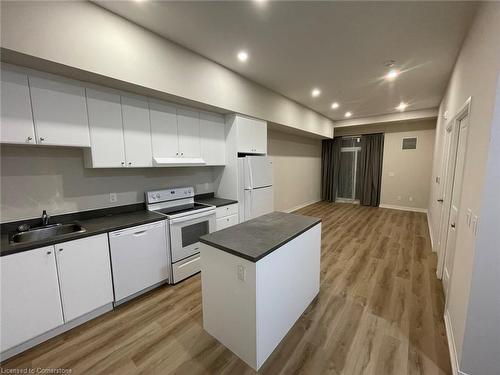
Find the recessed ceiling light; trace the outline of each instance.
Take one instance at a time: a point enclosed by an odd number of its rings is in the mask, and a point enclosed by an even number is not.
[[[352,113],[350,112],[346,112],[345,115],[346,118],[348,118],[352,116]]]
[[[314,88],[311,93],[312,96],[314,97],[318,97],[321,93],[321,92],[318,88]]]
[[[394,80],[398,77],[400,73],[399,70],[395,69],[392,69],[385,75],[385,79],[390,81]]]
[[[333,104],[332,102],[331,108],[333,109],[337,109],[339,106],[340,105],[336,102],[334,102]]]
[[[247,61],[248,57],[248,53],[245,51],[241,51],[239,52],[238,52],[237,56],[240,61],[243,62]]]
[[[398,110],[402,112],[402,111],[406,111],[405,110],[408,106],[408,104],[404,102],[402,102],[395,108]]]

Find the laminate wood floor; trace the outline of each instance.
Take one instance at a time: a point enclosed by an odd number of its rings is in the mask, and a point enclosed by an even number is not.
[[[443,318],[444,300],[441,284],[435,277],[436,257],[431,251],[426,216],[420,213],[320,202],[301,209],[299,213],[322,218],[321,292],[258,372],[264,374],[451,374],[450,361]],[[73,374],[250,374],[255,372],[202,329],[201,285],[200,276],[196,275],[179,285],[162,287],[94,320],[50,340],[2,364],[2,368],[71,368]]]

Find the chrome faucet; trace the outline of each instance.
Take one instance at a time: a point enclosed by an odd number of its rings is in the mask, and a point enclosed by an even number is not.
[[[42,220],[42,225],[45,226],[49,224],[49,222],[50,216],[48,215],[47,214],[46,210],[43,210],[41,218]]]

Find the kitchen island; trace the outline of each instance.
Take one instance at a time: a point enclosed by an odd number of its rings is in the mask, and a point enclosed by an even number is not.
[[[319,292],[321,237],[321,220],[317,218],[279,212],[273,212],[223,230],[200,237],[203,311],[203,323],[204,329],[254,369],[258,370]]]

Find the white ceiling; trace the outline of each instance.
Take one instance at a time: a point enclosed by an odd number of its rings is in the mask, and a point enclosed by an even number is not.
[[[410,104],[407,110],[433,108],[439,105],[461,44],[474,15],[477,4],[470,2],[282,2],[260,1],[236,2],[172,2],[147,0],[133,1],[96,1],[99,5],[231,69],[246,77],[311,108],[335,120],[343,120],[345,111],[351,111],[354,118],[397,112],[394,107],[402,100]],[[383,62],[393,58],[403,73],[393,83],[385,82],[382,77],[388,71]],[[242,49],[247,50],[250,57],[246,63],[239,62],[235,55]],[[320,97],[313,99],[310,92],[314,86],[322,90]],[[335,111],[330,108],[332,101],[339,101],[340,107]]]

